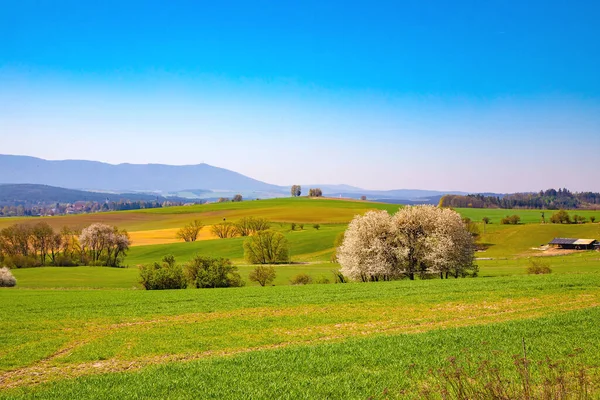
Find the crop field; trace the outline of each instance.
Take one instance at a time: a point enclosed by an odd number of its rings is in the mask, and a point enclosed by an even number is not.
[[[0,289],[0,368],[0,398],[329,398],[360,399],[423,398],[428,393],[440,399],[442,371],[456,362],[468,374],[477,374],[483,363],[492,363],[502,377],[516,380],[515,358],[527,354],[533,386],[541,387],[548,372],[542,372],[547,359],[567,376],[584,373],[589,379],[589,398],[600,395],[600,328],[600,252],[547,253],[539,248],[554,237],[600,238],[600,224],[559,225],[539,223],[539,211],[518,210],[524,224],[499,225],[499,218],[518,211],[460,209],[461,214],[479,222],[486,215],[493,223],[481,225],[478,278],[334,284],[333,273],[340,265],[330,262],[335,239],[354,215],[376,208],[394,212],[399,206],[354,201],[299,199],[267,200],[50,218],[46,219],[54,226],[80,226],[96,220],[131,230],[133,243],[124,262],[129,268],[85,267],[50,267],[13,270],[18,286]],[[291,264],[275,266],[277,276],[272,286],[262,287],[247,280],[252,267],[244,261],[243,238],[214,239],[206,226],[199,241],[188,243],[173,240],[177,228],[198,217],[207,225],[225,220],[233,222],[244,216],[264,217],[272,222],[272,228],[284,234],[290,244]],[[196,255],[231,258],[247,285],[243,288],[142,291],[136,266],[156,261],[170,253],[182,264]],[[526,275],[526,268],[533,257],[541,257],[553,269],[550,275]],[[300,272],[310,275],[316,284],[293,286],[289,281]],[[2,226],[19,221],[37,222],[40,218],[0,219]],[[303,229],[291,230],[290,222],[303,223]]]

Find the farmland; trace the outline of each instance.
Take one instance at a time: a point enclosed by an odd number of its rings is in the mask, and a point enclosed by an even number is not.
[[[330,262],[335,238],[353,216],[374,208],[394,212],[399,206],[353,201],[300,198],[256,201],[47,218],[51,226],[80,226],[101,220],[129,230],[141,243],[134,242],[124,263],[130,268],[85,267],[50,267],[13,270],[19,286],[0,290],[0,301],[8,306],[0,309],[0,398],[140,398],[227,398],[419,398],[421,389],[435,384],[429,371],[445,367],[450,356],[467,363],[473,360],[495,360],[503,376],[514,374],[512,357],[523,353],[523,342],[533,365],[547,357],[558,362],[568,361],[571,373],[581,365],[594,377],[600,367],[597,357],[600,332],[596,326],[600,313],[600,252],[577,252],[544,257],[554,273],[535,277],[524,272],[530,258],[545,254],[537,248],[557,236],[600,238],[600,224],[561,225],[539,224],[539,210],[458,210],[476,222],[487,215],[492,223],[480,227],[479,278],[290,286],[290,279],[300,272],[334,281],[332,271],[340,267]],[[199,218],[207,225],[246,216],[264,217],[289,240],[292,264],[276,266],[274,286],[260,287],[247,281],[251,267],[243,260],[243,238],[215,239],[206,232],[196,243],[176,242],[171,234],[188,221]],[[136,265],[154,262],[169,253],[182,263],[198,254],[232,259],[248,286],[240,288],[140,291]],[[519,212],[522,225],[500,225],[499,218]],[[17,222],[36,222],[32,219],[0,219],[2,226]],[[588,211],[581,215],[600,217],[600,212]],[[305,225],[292,231],[291,222]],[[539,383],[540,374],[531,377]]]

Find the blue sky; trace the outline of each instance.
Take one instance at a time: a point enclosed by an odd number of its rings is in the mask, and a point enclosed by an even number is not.
[[[50,159],[88,159],[109,162],[192,164],[203,162],[234,170],[274,184],[313,183],[345,183],[372,189],[410,188],[500,192],[534,190],[556,187],[599,191],[600,109],[600,3],[596,1],[491,1],[459,2],[414,1],[370,2],[312,1],[293,2],[75,1],[1,1],[0,27],[0,153],[30,155]]]

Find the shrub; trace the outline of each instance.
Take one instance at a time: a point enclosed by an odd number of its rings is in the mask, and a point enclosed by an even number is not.
[[[315,230],[319,230],[320,228],[320,224],[314,224],[313,227]]]
[[[296,228],[296,223],[291,223],[291,229],[293,232]]]
[[[298,224],[300,230],[303,230],[304,228],[304,224],[300,223],[302,224]]]
[[[509,224],[516,225],[520,223],[520,216],[516,215],[509,216],[505,216],[507,217],[501,219],[501,224]]]
[[[16,280],[9,269],[5,267],[1,268],[0,269],[0,287],[12,287],[16,286]]]
[[[300,273],[292,278],[290,281],[292,285],[304,285],[312,283],[312,279],[310,276],[305,273]]]
[[[328,278],[322,275],[320,275],[313,281],[317,284],[330,284],[331,282]]]
[[[270,230],[258,232],[254,235],[247,238],[243,244],[245,257],[248,262],[252,264],[270,264],[285,263],[289,262],[289,247],[288,242],[283,234]]]
[[[531,259],[530,264],[527,268],[527,273],[530,274],[550,274],[552,271],[549,265],[545,260],[537,259]]]
[[[177,265],[173,256],[169,255],[164,257],[160,263],[155,262],[154,264],[140,266],[140,282],[146,290],[182,289],[186,288],[187,284],[183,269],[180,265]]]
[[[594,223],[596,219],[596,217],[594,216],[590,216],[590,219],[591,223]]]
[[[3,265],[10,269],[21,268],[32,268],[41,266],[40,260],[36,257],[32,256],[15,255],[13,256],[8,256],[4,258]]]
[[[550,219],[551,223],[558,223],[562,224],[563,223],[568,224],[572,223],[569,214],[565,210],[562,209],[552,215]]]
[[[196,241],[202,228],[204,227],[202,221],[198,220],[194,220],[182,228],[176,233],[176,237],[185,241],[186,242],[191,242]]]
[[[63,254],[59,254],[61,255],[56,255],[52,264],[56,266],[66,267],[77,266],[78,264],[77,260],[73,259],[73,258]]]
[[[229,259],[221,258],[216,258],[197,256],[185,265],[185,274],[189,282],[197,288],[210,288],[233,287],[240,287],[245,285],[238,272],[237,267],[233,265]]]
[[[262,287],[272,283],[276,276],[275,268],[272,266],[257,266],[250,272],[249,277],[250,281],[259,283]]]

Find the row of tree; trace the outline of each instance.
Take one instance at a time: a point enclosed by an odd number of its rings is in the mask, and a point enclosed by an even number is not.
[[[139,209],[156,208],[178,205],[182,205],[184,203],[169,201],[162,202],[154,201],[127,201],[93,202],[89,201],[87,202],[81,202],[75,205],[67,203],[39,204],[30,204],[6,205],[0,208],[0,216],[10,217],[25,216],[41,216],[60,215],[72,213],[90,213],[112,211],[135,210]]]
[[[439,204],[442,207],[475,208],[496,208],[511,209],[515,208],[538,209],[547,209],[551,210],[562,209],[593,208],[597,208],[600,204],[600,193],[590,192],[572,192],[565,188],[557,190],[550,189],[536,193],[518,193],[501,196],[487,196],[480,194],[463,196],[459,195],[447,195],[442,197]]]
[[[99,265],[116,267],[120,266],[130,245],[129,236],[127,232],[116,227],[98,223],[93,224],[79,231],[64,226],[60,231],[55,231],[47,222],[40,222],[34,225],[24,224],[16,224],[0,230],[0,263],[10,268],[21,268],[50,265],[57,266],[88,265]]]

